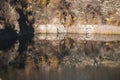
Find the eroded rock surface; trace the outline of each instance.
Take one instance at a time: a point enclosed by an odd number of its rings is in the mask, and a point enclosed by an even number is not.
[[[17,33],[21,33],[22,32],[23,34],[28,31],[28,33],[32,32],[37,33],[62,33],[66,32],[71,33],[84,33],[82,32],[89,33],[97,33],[108,34],[119,34],[118,27],[119,29],[120,23],[120,18],[119,20],[120,14],[120,8],[119,4],[120,2],[119,0],[113,1],[115,0],[27,0],[17,1],[11,0],[7,1],[1,0],[0,13],[0,28],[3,29],[6,27],[9,27],[16,31]],[[87,31],[89,32],[84,31],[82,27],[86,27],[88,30],[87,26],[80,26],[82,25],[91,25],[90,28],[91,28],[92,25],[99,25],[94,27],[96,27],[95,32],[92,29],[89,29],[93,31]],[[23,20],[22,20],[21,13],[18,12],[18,8],[23,14],[25,19]],[[101,26],[104,25],[110,25],[111,29],[113,29],[113,31],[106,27]],[[26,26],[31,27],[29,26],[33,27],[34,30],[28,30]],[[100,31],[98,31],[99,27],[98,26],[101,25],[100,27],[102,28]],[[77,28],[81,27],[82,31]],[[104,28],[105,31],[102,31],[103,29]],[[21,19],[22,21],[20,22]],[[115,29],[114,27],[115,25]]]

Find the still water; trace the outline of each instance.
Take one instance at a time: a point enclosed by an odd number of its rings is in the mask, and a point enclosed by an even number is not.
[[[29,36],[23,36],[21,37],[8,40],[9,39],[5,40],[0,39],[0,80],[120,80],[120,35],[92,35],[88,34],[84,35],[76,34],[37,34],[39,35]]]

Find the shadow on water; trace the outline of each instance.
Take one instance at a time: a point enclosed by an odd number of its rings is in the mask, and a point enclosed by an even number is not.
[[[0,50],[6,50],[16,42],[18,36],[17,33],[10,28],[6,28],[4,29],[0,29]]]
[[[16,68],[24,68],[25,64],[26,56],[27,49],[30,44],[34,42],[33,41],[32,38],[33,40],[33,35],[26,35],[28,36],[23,36],[19,38],[19,46],[18,50],[19,54],[18,55],[15,59],[15,62],[12,62],[13,66],[14,64]]]
[[[1,54],[0,57],[0,80],[1,78],[1,70],[4,74],[5,72],[5,75],[9,75],[9,70],[12,70],[10,68],[11,64],[14,68],[21,69],[23,69],[25,65],[26,53],[27,48],[29,44],[33,42],[32,40],[33,36],[34,35],[25,35],[27,36],[22,36],[15,38],[8,39],[4,40],[0,40],[0,51],[3,51],[4,53],[2,58]],[[19,55],[15,57],[13,62],[12,59],[9,64],[9,57],[8,56],[12,54],[17,54],[15,55]],[[19,45],[17,46],[14,45],[18,43],[16,42],[19,42]],[[7,80],[11,80],[10,79],[6,77]],[[18,47],[16,51],[15,48],[17,47]],[[8,57],[4,57],[5,55]],[[6,53],[9,52],[11,53]],[[18,54],[17,53],[18,51]]]
[[[12,66],[14,68],[19,69],[23,69],[25,65],[26,58],[26,54],[27,48],[33,41],[32,42],[33,35],[29,35],[25,36],[22,36],[18,38],[13,39],[3,40],[1,41],[0,39],[0,51],[4,51],[2,52],[4,53],[2,57],[0,54],[0,71],[2,71],[6,74],[5,75],[9,74],[9,70],[11,70],[10,67]],[[13,55],[12,57],[11,55],[11,58],[13,57],[14,58],[14,60],[10,59],[10,56],[8,56],[13,54],[18,56],[15,57],[15,59]],[[17,46],[14,45],[18,43],[15,42],[19,42],[19,45]],[[0,75],[1,77],[1,72]],[[8,78],[7,80],[9,80]],[[15,49],[16,48],[18,49]],[[10,53],[7,53],[8,52]]]
[[[21,55],[24,51],[26,51],[29,44],[33,42],[33,40],[32,40],[34,35],[28,35],[20,37],[19,38],[19,47],[18,51]]]

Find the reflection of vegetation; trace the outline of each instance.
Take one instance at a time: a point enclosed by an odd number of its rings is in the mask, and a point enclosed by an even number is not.
[[[31,36],[27,37],[29,38],[23,37],[20,39],[19,40],[19,47],[16,51],[16,47],[11,47],[10,50],[8,48],[8,52],[0,52],[0,73],[2,74],[6,74],[5,76],[7,76],[7,74],[13,74],[16,75],[16,70],[20,70],[19,72],[23,71],[24,72],[24,76],[29,76],[32,72],[34,75],[33,71],[43,71],[43,72],[51,70],[57,70],[67,65],[67,66],[71,67],[72,64],[74,68],[75,67],[79,67],[79,65],[86,66],[95,66],[99,65],[99,63],[103,62],[104,65],[110,65],[108,66],[115,65],[115,67],[118,62],[116,61],[120,61],[119,48],[120,43],[119,41],[115,42],[108,42],[90,41],[78,41],[69,37],[67,37],[62,40],[51,41],[45,40],[38,40],[34,39],[35,41],[33,42]],[[20,53],[16,54],[18,50],[19,52]],[[113,63],[114,61],[114,64],[110,64]],[[6,78],[8,77],[4,77]],[[13,57],[10,57],[11,56]]]
[[[33,43],[32,42],[33,35],[27,35],[29,36],[24,36],[19,38],[19,46],[18,50],[19,54],[18,55],[15,59],[16,60],[11,63],[12,64],[14,64],[14,66],[20,68],[24,68],[27,55],[26,52],[29,45]]]
[[[10,48],[10,50],[12,50],[14,54],[14,59],[13,57],[11,61],[9,57],[11,56],[4,57],[4,52],[0,54],[3,55],[4,59],[1,56],[0,61],[2,60],[4,62],[0,62],[1,66],[0,66],[2,69],[2,66],[11,67],[21,69],[19,68],[24,68],[27,74],[29,74],[30,70],[33,69],[43,69],[45,70],[56,69],[60,68],[61,65],[67,65],[71,66],[72,65],[76,66],[80,65],[84,66],[87,65],[91,65],[91,66],[95,65],[95,66],[103,63],[104,65],[104,61],[109,62],[114,62],[117,64],[118,62],[115,61],[120,61],[119,52],[119,41],[117,42],[107,42],[83,41],[78,41],[69,37],[65,37],[64,39],[60,41],[61,40],[53,41],[43,40],[39,40],[33,39],[36,41],[32,42],[32,37],[27,37],[29,38],[23,37],[19,39],[19,46],[18,50],[14,50],[14,47]],[[19,51],[19,54],[16,54],[17,51]],[[8,49],[8,53],[10,52]],[[7,62],[9,63],[6,63]]]
[[[62,58],[63,60],[64,57],[69,55],[70,53],[70,49],[74,48],[75,46],[75,41],[73,39],[69,38],[66,37],[66,38],[60,41],[60,54],[61,52],[60,58]]]

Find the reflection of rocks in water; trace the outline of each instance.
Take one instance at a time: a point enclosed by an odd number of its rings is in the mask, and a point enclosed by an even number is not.
[[[2,47],[4,49],[0,50],[0,68],[3,68],[4,70],[7,70],[8,67],[9,67],[9,64],[10,62],[14,61],[17,55],[18,55],[18,51],[17,50],[18,50],[18,46],[19,44],[15,41],[14,43],[16,44],[11,43],[11,41],[13,41],[13,40],[8,40],[9,41],[2,44],[2,46],[6,46],[6,47]],[[7,43],[9,44],[10,42],[11,46],[8,45],[6,46]],[[6,48],[7,47],[7,48]]]
[[[27,54],[27,50],[28,46],[32,44],[33,40],[32,42],[33,35],[26,35],[28,36],[23,36],[19,38],[19,46],[18,50],[19,54],[18,55],[15,59],[16,60],[11,63],[12,64],[17,67],[20,68],[24,68],[25,64],[25,62]]]
[[[16,39],[17,38],[17,34],[13,29],[9,28],[4,28],[6,29],[0,29],[0,40],[12,39]]]
[[[14,39],[7,40],[7,39],[3,41],[4,40],[0,40],[0,51],[1,49],[0,54],[0,62],[1,66],[0,67],[4,66],[5,68],[5,66],[8,67],[10,66],[21,67],[23,66],[24,68],[24,63],[26,58],[26,54],[28,46],[32,43],[32,39],[33,35],[29,35],[25,36],[19,37],[19,40],[12,38]]]
[[[12,61],[9,61],[8,66],[10,66],[16,68],[24,68],[26,72],[26,74],[29,74],[32,68],[33,69],[41,69],[49,71],[49,70],[54,69],[59,69],[63,66],[76,67],[93,66],[102,66],[100,65],[107,66],[104,64],[109,64],[109,66],[118,64],[117,65],[117,66],[120,65],[120,42],[118,41],[91,41],[81,40],[74,38],[70,37],[66,37],[61,40],[60,39],[54,40],[50,40],[42,39],[34,37],[33,40],[35,41],[32,41],[32,36],[23,37],[19,38],[19,43],[17,51],[14,51],[15,47],[13,47],[13,52],[16,53],[17,53],[18,50],[19,52]],[[10,59],[8,55],[3,55],[5,52],[0,53],[0,55],[7,56],[6,59]],[[12,52],[8,51],[6,53],[10,53]],[[1,58],[2,61],[2,59],[6,61],[5,59]],[[11,47],[10,50],[12,50]],[[116,64],[113,64],[114,63]]]
[[[6,50],[10,49],[10,46],[11,48],[16,41],[16,39],[11,39],[13,40],[10,39],[8,40],[0,40],[0,50]]]
[[[106,42],[92,41],[84,41],[86,42],[82,41],[82,42],[80,41],[76,43],[80,43],[77,45],[76,51],[75,49],[74,52],[70,53],[72,54],[70,55],[66,58],[65,57],[63,63],[64,65],[77,66],[75,67],[89,65],[91,66],[96,65],[101,65],[105,62],[104,61],[110,61],[110,63],[108,62],[108,64],[113,65],[115,65],[111,63],[115,62],[113,63],[118,64],[120,63],[118,62],[116,62],[120,60],[120,56],[119,58],[117,57],[113,57],[116,56],[114,55],[119,56],[120,53],[119,50],[118,46],[119,48],[120,46],[119,47],[120,44],[119,40],[118,42],[108,42],[107,44],[109,43],[109,46],[111,46],[111,49],[107,50]],[[116,44],[117,43],[117,46]],[[115,48],[116,47],[118,48]],[[117,51],[114,51],[115,50]],[[77,52],[78,51],[80,52]]]
[[[62,40],[53,40],[55,41],[47,40],[39,40],[39,39],[34,42],[34,45],[31,46],[31,50],[32,48],[36,48],[32,50],[30,54],[31,54],[31,60],[32,58],[34,62],[32,63],[36,64],[36,66],[40,68],[40,67],[48,69],[52,68],[52,64],[56,64],[54,66],[58,65],[59,66],[64,65],[75,66],[75,67],[79,66],[83,67],[81,66],[87,66],[87,65],[91,66],[95,66],[100,65],[105,61],[103,60],[108,60],[109,62],[109,58],[114,59],[116,58],[112,57],[114,55],[111,53],[115,53],[115,56],[116,55],[120,54],[118,53],[113,52],[115,51],[110,49],[110,51],[107,50],[106,42],[102,41],[104,42],[96,41],[84,41],[80,40],[80,41],[75,39],[69,38],[68,39],[67,37]],[[116,49],[117,52],[119,51],[119,45],[116,43],[119,43],[119,41],[117,42],[110,42],[108,43],[114,47],[110,47],[113,49],[117,48]],[[119,59],[117,56],[116,60],[119,60],[120,56]],[[51,62],[49,61],[52,60]],[[60,67],[55,67],[58,68]],[[108,58],[105,58],[106,57]]]
[[[98,56],[96,55],[100,54],[99,50],[101,46],[101,44],[99,44],[99,41],[97,45],[95,45],[95,42],[90,42],[92,41],[88,42],[90,41],[86,41],[84,45],[84,47],[85,55],[90,56]]]
[[[59,51],[60,53],[59,58],[60,60],[63,59],[64,57],[69,55],[70,54],[70,50],[74,48],[75,46],[75,41],[71,38],[65,37],[64,39],[60,41],[59,46]],[[62,61],[60,61],[60,62],[61,62]]]
[[[4,28],[6,29],[0,29],[0,67],[8,68],[7,67],[8,63],[12,61],[12,59],[13,61],[16,56],[17,54],[17,51],[14,44],[16,43],[17,39],[17,34],[13,29],[9,28]]]
[[[32,41],[33,35],[26,35],[28,36],[23,36],[19,38],[19,47],[18,51],[21,53],[23,53],[23,51],[26,51],[28,46],[31,45],[29,44],[33,42]]]

